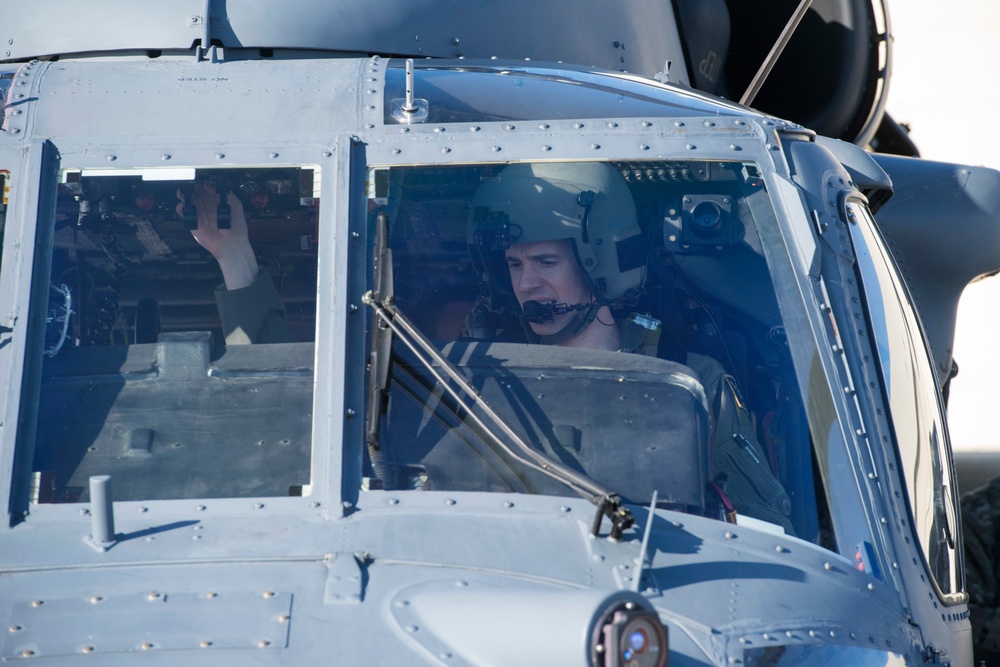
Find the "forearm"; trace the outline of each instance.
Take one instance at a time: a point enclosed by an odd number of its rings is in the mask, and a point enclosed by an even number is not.
[[[244,288],[252,284],[259,274],[259,267],[253,250],[248,242],[231,249],[217,258],[227,290],[235,290]]]

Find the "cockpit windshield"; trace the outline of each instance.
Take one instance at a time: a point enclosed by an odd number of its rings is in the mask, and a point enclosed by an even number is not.
[[[36,262],[36,297],[45,306],[44,336],[31,367],[39,368],[31,500],[36,503],[88,502],[88,479],[111,474],[115,501],[138,500],[302,495],[310,480],[319,185],[319,169],[308,167],[283,168],[63,171],[52,229],[38,232],[51,238],[52,255]]]
[[[820,542],[823,494],[816,491],[809,434],[772,279],[756,227],[776,216],[763,180],[753,162],[689,161],[539,163],[371,168],[368,176],[371,249],[367,445],[363,489],[483,491],[557,495],[580,493],[578,475],[629,503],[648,504],[746,523]]]

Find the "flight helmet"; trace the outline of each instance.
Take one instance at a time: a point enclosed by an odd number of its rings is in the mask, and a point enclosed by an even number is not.
[[[480,185],[472,200],[468,229],[468,239],[474,262],[483,279],[502,291],[510,293],[509,277],[502,254],[513,244],[564,239],[571,240],[582,271],[598,303],[609,304],[639,297],[645,277],[646,252],[633,198],[622,175],[609,164],[597,162],[511,164],[496,177]]]

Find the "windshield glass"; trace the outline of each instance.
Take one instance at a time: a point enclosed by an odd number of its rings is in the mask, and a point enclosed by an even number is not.
[[[884,384],[892,416],[899,456],[907,488],[913,524],[928,567],[941,592],[947,595],[960,594],[961,585],[957,501],[947,428],[936,387],[937,381],[923,341],[924,337],[908,293],[896,270],[891,256],[867,207],[859,202],[846,202],[847,211],[855,236],[860,276],[866,288],[866,301]]]
[[[786,532],[818,543],[829,539],[824,511],[818,507],[809,436],[770,273],[755,227],[773,223],[775,212],[755,164],[735,161],[663,161],[626,163],[564,163],[374,168],[369,173],[369,229],[371,266],[369,302],[380,304],[372,315],[369,345],[368,455],[362,489],[460,490],[572,495],[571,485],[520,460],[539,454],[620,494],[628,503],[649,503],[654,491],[661,506]],[[395,312],[435,344],[443,359],[420,354],[399,326],[387,327]],[[463,392],[439,370],[451,363],[475,390]],[[484,417],[488,408],[496,412],[513,436]],[[532,450],[532,456],[521,457],[516,439]]]
[[[414,95],[427,110],[426,122],[439,123],[558,119],[655,117],[681,114],[688,116],[741,115],[744,110],[721,99],[706,102],[702,96],[689,95],[682,89],[657,84],[627,74],[582,70],[567,66],[560,70],[544,69],[532,66],[500,67],[493,63],[470,64],[459,69],[439,66],[431,61],[419,61],[414,64]],[[385,72],[385,123],[410,122],[400,112],[406,99],[405,61],[393,60]]]
[[[25,429],[22,442],[34,442],[32,501],[38,503],[87,502],[90,476],[112,475],[115,500],[134,500],[302,495],[310,480],[319,172],[313,168],[192,169],[65,171],[59,184],[50,258],[37,261],[35,312],[45,312],[43,340],[32,368],[42,367],[37,404],[36,438]]]

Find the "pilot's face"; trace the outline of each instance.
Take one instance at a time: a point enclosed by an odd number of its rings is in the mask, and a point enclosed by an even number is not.
[[[592,302],[592,295],[583,277],[570,240],[569,239],[514,244],[506,251],[505,258],[509,269],[513,290],[520,305],[530,300],[542,303],[588,304]],[[538,335],[550,335],[558,332],[573,318],[574,312],[557,314],[552,322],[530,323],[532,330]]]

